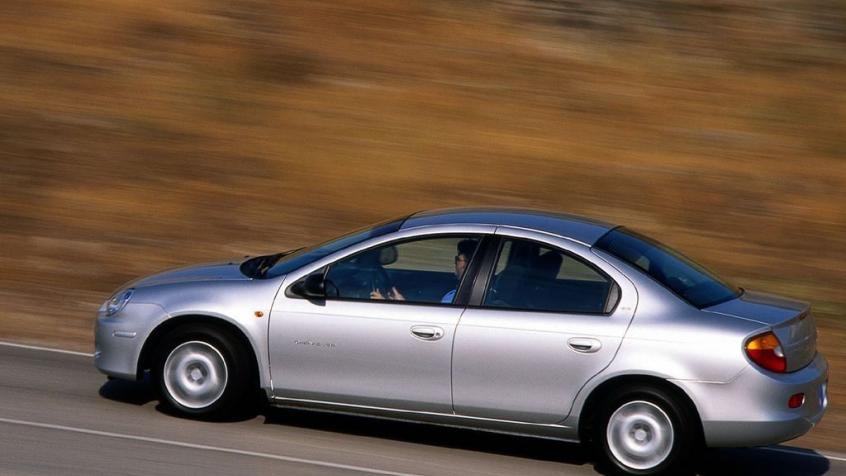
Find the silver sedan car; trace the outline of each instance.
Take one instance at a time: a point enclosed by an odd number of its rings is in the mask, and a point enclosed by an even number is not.
[[[808,304],[734,287],[680,254],[629,229],[569,215],[512,209],[452,209],[418,213],[361,230],[319,245],[283,253],[179,269],[139,279],[120,288],[97,312],[95,363],[99,370],[112,377],[136,381],[149,372],[165,404],[184,415],[214,418],[243,407],[258,391],[274,405],[315,408],[589,443],[601,470],[621,474],[678,474],[686,469],[700,448],[764,445],[792,439],[809,431],[821,419],[827,406],[828,363],[816,350],[816,326]]]

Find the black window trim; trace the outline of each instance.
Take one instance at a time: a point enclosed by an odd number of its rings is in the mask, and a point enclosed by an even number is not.
[[[484,276],[476,276],[472,296],[467,308],[472,309],[519,312],[524,312],[565,315],[611,316],[615,313],[622,299],[622,288],[610,275],[590,261],[569,251],[550,243],[530,238],[512,236],[508,235],[496,235],[496,242],[492,243],[484,259]],[[611,287],[616,286],[620,291],[613,307],[608,312],[573,312],[550,310],[496,307],[484,305],[484,298],[487,294],[502,248],[507,240],[525,240],[558,251],[575,260],[586,265],[608,280],[610,284],[608,296],[606,296],[606,305],[611,293]]]
[[[363,303],[392,304],[422,306],[432,306],[460,308],[467,308],[468,291],[469,283],[475,282],[475,275],[472,275],[474,279],[470,279],[471,273],[478,271],[479,266],[475,265],[477,256],[485,256],[485,248],[494,238],[493,233],[477,232],[444,232],[438,233],[417,235],[380,243],[345,256],[321,267],[299,278],[286,288],[285,296],[289,298],[315,301],[295,294],[291,290],[294,285],[317,273],[323,274],[324,280],[328,273],[329,269],[339,261],[352,258],[366,252],[383,246],[404,244],[408,242],[449,237],[479,238],[479,244],[457,289],[456,297],[451,303],[385,300],[341,297],[325,297],[316,301],[358,302]]]

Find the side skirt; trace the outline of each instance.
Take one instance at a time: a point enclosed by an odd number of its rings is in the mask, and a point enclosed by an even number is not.
[[[421,412],[406,410],[312,400],[277,397],[272,397],[269,404],[283,408],[302,409],[327,413],[361,416],[394,421],[429,424],[454,428],[478,430],[489,432],[520,436],[548,439],[574,443],[579,443],[577,428],[556,424],[540,424],[439,413]]]

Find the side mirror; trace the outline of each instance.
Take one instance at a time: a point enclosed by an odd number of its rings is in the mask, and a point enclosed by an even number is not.
[[[325,283],[323,274],[320,272],[308,275],[305,279],[299,280],[290,287],[289,290],[292,294],[309,299],[322,299],[326,297],[325,292]]]

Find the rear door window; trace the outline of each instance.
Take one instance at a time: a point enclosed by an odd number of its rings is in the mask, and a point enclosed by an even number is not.
[[[496,308],[569,313],[589,313],[604,314],[613,309],[619,294],[613,281],[591,265],[570,254],[533,241],[518,239],[505,239],[502,244],[494,271],[483,302],[484,306]]]

